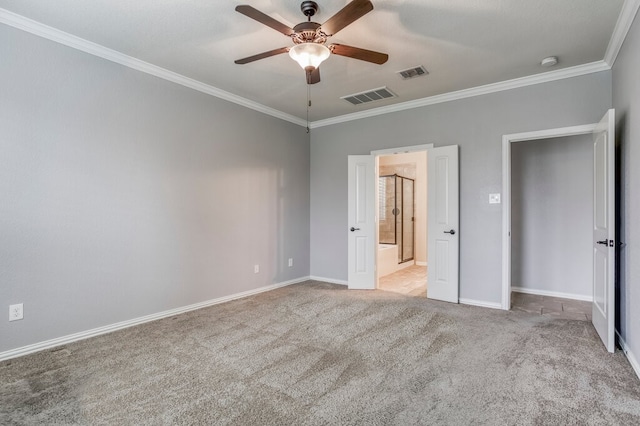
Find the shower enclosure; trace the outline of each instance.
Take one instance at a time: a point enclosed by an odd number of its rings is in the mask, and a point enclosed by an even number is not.
[[[403,263],[414,259],[414,180],[394,174],[379,177],[379,244],[393,244],[398,246],[398,263]]]

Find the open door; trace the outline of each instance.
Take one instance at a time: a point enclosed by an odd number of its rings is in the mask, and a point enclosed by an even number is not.
[[[612,108],[605,115],[593,132],[594,148],[594,201],[593,224],[593,288],[592,321],[595,328],[609,352],[615,352],[615,332],[614,328],[615,314],[615,240],[615,139],[614,125],[615,114]]]
[[[433,299],[456,303],[459,301],[459,178],[458,145],[429,149],[428,154],[428,264],[427,297]]]
[[[348,227],[346,231],[348,235],[348,289],[375,289],[375,219],[374,215],[375,205],[375,157],[371,155],[349,155],[348,160]]]

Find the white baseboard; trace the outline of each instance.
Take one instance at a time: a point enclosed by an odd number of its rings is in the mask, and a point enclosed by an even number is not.
[[[470,299],[460,298],[458,303],[469,305],[494,309],[498,309],[501,310],[502,308],[502,304],[500,303],[489,302],[485,301],[481,301]]]
[[[247,291],[202,302],[145,316],[125,321],[72,334],[6,351],[0,353],[0,361],[26,355],[58,346],[71,343],[93,337],[141,324],[199,309],[265,292],[306,281],[310,279],[308,276],[270,285]]]
[[[396,271],[396,272],[398,271],[415,265],[415,262],[407,261],[409,262],[406,262],[398,264],[398,268]]]
[[[415,264],[419,266],[428,266],[428,263],[426,262],[416,261]]]
[[[556,292],[543,290],[531,289],[519,287],[513,287],[512,285],[511,290],[515,292],[536,295],[548,296],[553,297],[563,298],[576,300],[592,302],[594,297],[586,295],[581,295],[570,293]]]
[[[625,341],[618,332],[616,329],[616,334],[618,337],[620,345],[630,364],[638,377],[640,379],[640,365],[636,357],[631,351]]]
[[[340,280],[322,277],[314,276],[310,276],[309,279],[316,281],[326,282],[329,283],[341,285],[348,285],[348,282],[344,280]]]

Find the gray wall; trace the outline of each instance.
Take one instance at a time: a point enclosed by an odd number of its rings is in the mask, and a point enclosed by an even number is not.
[[[0,352],[41,341],[309,275],[309,141],[306,129],[89,55],[0,24],[0,226]],[[24,302],[24,321],[7,322],[8,304]],[[262,265],[259,275],[252,272],[255,263]],[[294,257],[294,268],[287,268],[287,258]]]
[[[502,191],[502,135],[507,134],[598,122],[611,104],[611,72],[602,72],[584,76],[445,103],[314,129],[311,133],[311,275],[339,280],[347,280],[347,154],[368,154],[372,150],[429,143],[441,146],[456,144],[460,146],[460,205],[461,211],[460,234],[460,298],[499,303],[501,299],[501,204],[488,205],[488,194]]]
[[[619,321],[616,327],[638,361],[640,360],[640,290],[640,83],[640,19],[637,15],[635,21],[629,32],[613,68],[613,100],[617,118],[617,156],[620,162],[619,191],[618,195],[621,214],[618,218],[620,226],[619,239],[625,244],[619,252],[620,274],[618,293],[619,297]]]
[[[511,143],[512,167],[512,224],[511,228],[512,260],[512,286],[525,289],[592,297],[592,254],[593,178],[593,151],[591,134],[577,136]]]

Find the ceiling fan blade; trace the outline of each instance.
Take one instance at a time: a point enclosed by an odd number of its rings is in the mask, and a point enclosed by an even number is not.
[[[266,58],[280,54],[285,53],[289,51],[289,47],[280,48],[265,52],[241,59],[234,61],[237,64],[244,64],[252,62],[258,60]]]
[[[373,4],[368,0],[353,0],[323,24],[321,26],[322,30],[328,35],[333,35],[353,22],[372,10],[373,10]]]
[[[289,36],[295,33],[293,29],[263,13],[249,5],[239,5],[234,9],[238,12],[263,24],[285,35]]]
[[[383,53],[350,46],[346,45],[336,44],[330,44],[329,47],[332,53],[337,55],[344,56],[369,62],[377,64],[384,64],[388,59],[388,55]]]
[[[319,82],[320,82],[320,74],[319,67],[318,67],[314,69],[314,70],[306,72],[307,82],[307,84],[315,84]]]

